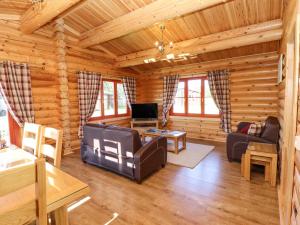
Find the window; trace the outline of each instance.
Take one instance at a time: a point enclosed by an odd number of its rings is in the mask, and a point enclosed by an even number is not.
[[[208,81],[206,77],[202,77],[200,78],[187,78],[179,80],[178,88],[172,109],[170,113],[171,115],[188,116],[214,117],[219,117],[219,110],[216,105],[212,97],[210,90]]]
[[[98,98],[94,113],[93,112],[92,119],[101,119],[110,118],[129,115],[129,112],[125,95],[121,81],[113,80],[109,80],[103,79],[101,87],[100,94]]]
[[[6,106],[6,105],[3,98],[0,93],[0,142],[5,141],[7,146],[9,145],[10,141],[9,124],[8,116],[8,112]]]

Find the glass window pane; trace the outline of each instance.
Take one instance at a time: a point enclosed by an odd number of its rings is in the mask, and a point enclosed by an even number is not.
[[[185,85],[183,81],[180,81],[178,84],[178,89],[176,95],[176,97],[184,97],[184,87]]]
[[[201,112],[201,98],[188,98],[188,113],[196,114],[200,114]]]
[[[127,112],[127,104],[125,94],[123,87],[124,86],[120,83],[118,83],[117,86],[118,102],[118,114],[126,114]]]
[[[211,95],[210,89],[209,86],[208,80],[205,80],[205,94],[204,98],[205,97],[204,101],[205,105],[205,112],[203,113],[208,114],[212,114],[217,115],[219,114],[219,110],[216,105]]]
[[[100,117],[101,115],[101,98],[100,94],[99,94],[95,108],[94,113],[93,112],[92,117]]]
[[[104,105],[104,115],[114,115],[115,113],[114,96],[114,83],[109,81],[103,81],[103,87]]]
[[[189,98],[194,97],[201,97],[201,80],[199,79],[197,80],[188,80],[188,96]]]
[[[175,98],[175,100],[173,106],[173,113],[185,113],[185,103],[184,98]]]
[[[6,105],[3,98],[2,97],[0,93],[0,147],[1,149],[1,145],[9,146],[10,141],[9,132],[8,114],[7,110]]]

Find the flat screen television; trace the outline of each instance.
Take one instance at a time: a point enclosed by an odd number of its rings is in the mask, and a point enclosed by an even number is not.
[[[131,104],[132,114],[132,119],[157,119],[158,117],[158,107],[157,103],[148,103],[144,104]]]

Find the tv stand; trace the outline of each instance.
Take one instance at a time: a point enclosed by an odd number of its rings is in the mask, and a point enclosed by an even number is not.
[[[144,132],[145,131],[152,128],[157,129],[159,128],[158,121],[159,120],[151,119],[147,119],[139,120],[141,119],[135,120],[137,119],[132,119],[131,122],[131,129],[134,129],[138,131],[141,136]]]

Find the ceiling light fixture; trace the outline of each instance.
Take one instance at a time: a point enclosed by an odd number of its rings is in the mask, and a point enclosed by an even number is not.
[[[43,5],[44,2],[45,4],[46,0],[31,0],[32,3],[34,7],[34,10],[38,12],[42,9]]]
[[[165,25],[163,24],[160,25],[161,35],[161,39],[155,42],[155,46],[162,55],[165,51],[166,46],[168,45],[170,49],[172,49],[174,44],[173,43],[172,41],[168,43],[165,43],[164,41],[164,37]]]

